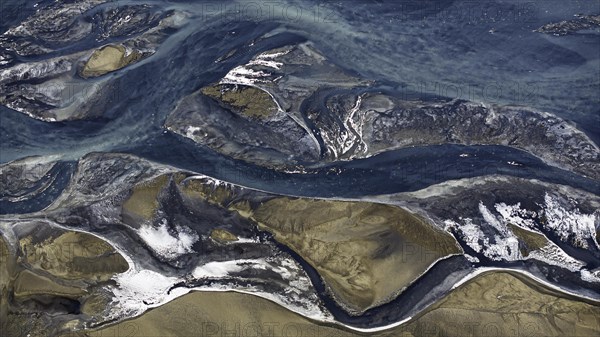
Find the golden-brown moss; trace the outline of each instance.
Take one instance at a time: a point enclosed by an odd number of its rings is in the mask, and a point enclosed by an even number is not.
[[[151,220],[157,210],[159,205],[158,200],[158,195],[160,192],[167,184],[169,177],[168,175],[161,175],[149,181],[137,185],[133,187],[132,192],[128,199],[123,203],[122,207],[124,212],[140,217],[145,220]]]
[[[509,224],[508,226],[514,234],[518,237],[521,242],[520,249],[522,256],[528,256],[531,252],[542,248],[548,244],[548,240],[544,236],[521,228],[513,224]]]
[[[490,272],[481,275],[459,287],[446,297],[403,325],[379,332],[366,334],[350,331],[339,326],[324,324],[307,319],[267,300],[250,295],[230,292],[193,292],[148,312],[140,317],[100,330],[87,332],[89,337],[110,336],[125,332],[135,332],[136,336],[158,337],[185,336],[219,336],[239,331],[238,336],[324,336],[347,337],[354,336],[407,337],[478,336],[511,336],[516,334],[526,336],[567,336],[580,337],[595,336],[600,333],[600,307],[561,296],[540,285],[530,281],[519,275],[501,272]]]
[[[237,236],[236,236],[230,232],[224,229],[213,229],[211,232],[210,237],[214,240],[221,243],[233,242],[238,240]]]
[[[20,240],[21,251],[23,252],[23,261],[33,268],[47,272],[54,276],[65,279],[84,279],[92,281],[105,281],[111,278],[114,274],[123,272],[128,269],[128,263],[110,244],[92,235],[79,232],[66,232],[55,238],[50,238],[40,243],[32,243],[30,236]]]
[[[121,45],[107,45],[95,51],[87,61],[81,71],[82,77],[96,77],[125,67],[140,60],[144,55],[137,51],[133,51],[128,54],[125,47]]]
[[[21,271],[14,282],[14,295],[16,298],[23,297],[27,297],[37,295],[47,295],[65,297],[76,298],[86,293],[83,289],[69,286],[62,285],[46,277],[35,274],[28,270]]]
[[[397,207],[366,202],[348,202],[304,199],[276,198],[259,205],[252,216],[262,229],[272,232],[277,240],[292,248],[318,270],[332,291],[335,298],[348,309],[359,312],[393,299],[400,292],[422,274],[437,259],[460,252],[455,240],[447,233],[436,228],[409,212]]]
[[[237,85],[233,87],[229,85],[221,85],[217,84],[202,88],[201,92],[205,95],[214,99],[222,103],[231,109],[247,117],[262,118],[269,117],[277,111],[277,106],[270,95],[266,92],[260,89],[251,86]]]

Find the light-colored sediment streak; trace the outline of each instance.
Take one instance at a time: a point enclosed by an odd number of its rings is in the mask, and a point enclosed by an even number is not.
[[[206,209],[213,207],[235,213],[244,218],[257,220],[276,229],[300,255],[310,255],[319,249],[325,251],[338,247],[357,249],[364,257],[385,259],[404,252],[393,245],[378,246],[373,243],[398,243],[396,236],[426,245],[418,239],[436,228],[425,229],[424,222],[415,227],[415,214],[398,214],[399,207],[354,200],[336,201],[323,199],[289,198],[262,193],[201,175],[190,176],[175,169],[134,160],[132,156],[108,154],[95,154],[82,160],[70,186],[49,210],[28,216],[37,216],[73,206],[73,199],[79,205],[87,203],[102,224],[114,224],[113,216],[126,213],[137,220],[131,223],[133,236],[139,235],[139,229],[152,219],[153,230],[160,234],[168,224],[160,222],[165,200],[155,203],[156,199],[165,197],[164,191],[176,192],[184,204],[204,202]],[[267,258],[232,258],[229,262],[204,261],[181,273],[166,272],[143,261],[136,261],[125,253],[135,251],[109,241],[116,249],[124,252],[123,256],[129,264],[129,270],[114,277],[115,285],[107,288],[114,296],[112,319],[117,321],[144,313],[150,308],[159,307],[187,293],[192,289],[208,291],[230,291],[246,292],[267,298],[295,312],[325,324],[337,324],[313,292],[314,297],[305,297],[303,291],[312,287],[299,264],[289,258],[271,260]],[[289,285],[291,292],[269,292],[270,288],[235,284],[236,277],[244,273],[255,274],[270,270],[282,278],[281,284]],[[500,212],[494,214],[494,206],[475,203],[475,209],[491,228],[509,238],[512,228],[505,223]],[[384,326],[367,329],[344,327],[362,333],[372,333],[407,326],[422,314],[410,313],[413,319],[407,318]],[[173,251],[190,246],[181,237],[177,226],[170,226],[169,240],[164,240]],[[338,261],[318,260],[318,255],[309,257],[316,266],[322,265],[330,269],[329,280],[345,280],[343,274],[336,276]],[[436,288],[442,297],[455,284],[461,285],[474,275],[469,275],[459,280],[460,274],[454,274]],[[119,202],[136,201],[121,210],[120,203],[106,204],[101,213],[97,207],[99,195],[107,199],[116,193],[123,195]],[[116,170],[117,181],[98,177],[97,173],[108,168]],[[368,264],[357,260],[342,264],[344,268],[354,267],[361,273]],[[147,240],[122,241],[151,249],[156,240]],[[308,253],[301,243],[316,240],[326,241]],[[555,286],[554,290],[590,301],[595,300],[585,295],[570,294],[570,290]],[[208,226],[202,233],[212,244],[211,229],[219,228],[222,224]],[[416,279],[424,274],[435,260],[419,273],[414,274]],[[202,280],[213,282],[210,286],[195,286]],[[294,235],[305,234],[311,240],[298,240]],[[586,280],[594,276],[581,271],[581,277]],[[441,234],[453,241],[449,234],[437,229]],[[238,243],[234,242],[214,243],[224,246]],[[311,231],[316,229],[321,234],[315,237]],[[219,277],[228,279],[217,285]],[[489,270],[501,271],[510,269],[497,268]],[[373,238],[372,243],[360,239]],[[375,288],[366,283],[368,291]],[[416,228],[421,230],[417,233],[410,232]],[[528,272],[514,271],[529,276]],[[93,160],[102,157],[104,161]],[[239,202],[246,199],[252,202]]]
[[[110,333],[128,327],[135,327],[140,334],[151,337],[174,335],[172,329],[176,327],[178,334],[184,334],[210,331],[215,334],[249,327],[263,329],[258,335],[273,336],[285,336],[282,331],[301,331],[303,336],[363,336],[367,334],[374,336],[423,336],[425,331],[449,336],[485,335],[486,327],[505,329],[502,333],[507,334],[510,329],[516,330],[534,326],[536,335],[555,336],[567,334],[571,336],[590,336],[600,331],[600,326],[597,318],[600,313],[600,307],[587,303],[576,302],[571,299],[563,298],[548,290],[541,292],[536,288],[545,285],[526,282],[511,271],[481,270],[468,276],[446,297],[414,317],[384,327],[373,329],[358,329],[336,323],[309,320],[269,301],[239,292],[194,292],[166,304],[137,318],[119,323],[113,326],[101,329],[98,333]],[[531,310],[539,305],[545,306],[549,312],[535,314]],[[92,330],[89,336],[96,336]],[[487,307],[495,310],[483,310]]]

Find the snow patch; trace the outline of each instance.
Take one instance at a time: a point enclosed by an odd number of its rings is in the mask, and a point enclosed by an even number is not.
[[[582,214],[577,208],[569,210],[562,206],[557,198],[553,197],[546,193],[544,198],[545,202],[545,215],[547,220],[544,224],[546,228],[551,230],[560,237],[562,241],[574,244],[575,246],[586,249],[590,248],[587,241],[592,241],[598,249],[599,247],[597,240],[596,242],[595,214]]]
[[[257,83],[266,82],[264,79],[270,76],[271,74],[261,71],[257,71],[252,69],[245,66],[237,66],[226,74],[226,76],[218,83],[223,84],[231,84],[252,85]]]
[[[141,270],[131,269],[126,272],[115,276],[114,279],[118,285],[112,291],[114,296],[113,303],[119,310],[112,310],[116,312],[120,311],[126,317],[130,317],[141,314],[147,310],[147,308],[159,306],[167,302],[188,292],[188,289],[180,288],[176,289],[167,295],[169,289],[181,279],[173,277],[168,277],[147,269]]]
[[[167,259],[173,259],[185,254],[193,252],[192,245],[199,239],[198,235],[182,227],[177,227],[177,232],[175,236],[169,233],[166,219],[163,219],[160,225],[157,227],[150,225],[144,225],[138,230],[138,234],[151,249],[157,254]]]
[[[209,262],[203,265],[196,268],[195,269],[192,274],[195,278],[199,279],[206,278],[223,278],[229,276],[230,273],[238,272],[242,271],[246,269],[251,269],[261,264],[260,260],[251,260],[241,259],[243,260],[223,261],[217,261]]]
[[[533,259],[544,262],[550,265],[558,266],[574,272],[580,271],[579,270],[586,265],[582,262],[573,258],[566,253],[556,245],[550,241],[546,246],[532,252],[527,256],[527,259]]]
[[[495,204],[495,208],[499,215],[495,215],[480,201],[479,206],[479,211],[483,220],[480,224],[469,218],[461,218],[457,221],[449,220],[444,221],[446,229],[454,232],[458,239],[477,252],[492,260],[499,261],[536,260],[581,274],[582,279],[595,280],[596,275],[584,269],[585,263],[572,257],[552,241],[548,240],[546,245],[529,253],[527,257],[522,256],[519,247],[519,239],[507,225],[511,224],[539,235],[546,236],[539,230],[540,226],[558,235],[563,241],[571,243],[583,248],[588,248],[587,241],[595,239],[594,215],[581,214],[578,209],[568,210],[560,204],[560,200],[546,193],[544,205],[539,205],[543,208],[538,212],[522,209],[520,203],[509,205],[502,203]],[[539,224],[533,219],[538,218],[543,214],[547,219]],[[468,260],[474,262],[474,257],[466,256]]]
[[[583,269],[580,271],[581,279],[587,282],[594,283],[600,283],[600,270],[593,271],[585,270],[587,269]]]
[[[451,220],[446,220],[445,224],[447,228],[452,228],[470,248],[492,260],[499,261],[513,261],[523,259],[519,249],[519,241],[507,227],[505,223],[496,218],[481,201],[479,205],[479,210],[483,217],[485,223],[479,225],[474,223],[472,219],[468,218],[462,219],[462,224]],[[492,239],[482,230],[486,227],[492,227],[495,234]]]
[[[196,133],[202,130],[201,129],[200,127],[188,126],[186,129],[185,136],[188,138],[194,139],[195,133]]]

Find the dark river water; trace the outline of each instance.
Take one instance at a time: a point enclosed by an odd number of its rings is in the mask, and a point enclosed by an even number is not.
[[[30,156],[62,154],[64,162],[50,173],[55,184],[33,200],[19,203],[0,202],[1,213],[24,213],[43,209],[61,192],[74,168],[74,161],[91,152],[123,152],[249,187],[275,193],[317,197],[355,197],[418,190],[447,180],[498,174],[527,178],[567,185],[600,194],[600,182],[550,166],[528,153],[502,146],[439,145],[390,151],[370,158],[309,168],[308,174],[286,173],[231,159],[164,130],[164,120],[180,99],[221,78],[232,68],[249,60],[257,53],[287,44],[310,41],[333,62],[387,87],[424,97],[433,95],[489,103],[523,105],[555,114],[574,123],[598,144],[600,140],[600,34],[594,31],[563,37],[541,34],[532,31],[546,23],[570,19],[577,13],[600,14],[599,1],[420,1],[359,0],[331,2],[290,0],[257,2],[163,1],[122,1],[118,4],[147,3],[168,9],[182,9],[191,14],[190,23],[167,40],[151,58],[126,72],[117,80],[113,103],[101,117],[93,120],[53,123],[42,122],[0,105],[0,163]],[[358,318],[347,315],[328,299],[316,272],[298,256],[289,251],[305,268],[330,309],[340,321],[359,326],[388,324],[424,304],[419,301],[441,279],[446,278],[449,270],[460,272],[469,268],[464,258],[451,258],[437,265],[421,280],[420,287],[410,287],[401,297]],[[35,1],[2,0],[0,33],[35,11]],[[58,50],[58,54],[88,49],[99,44],[93,40],[83,40],[67,48]],[[236,48],[244,51],[221,63],[216,60]]]
[[[247,61],[258,52],[286,44],[310,40],[333,61],[368,78],[422,95],[438,95],[484,102],[524,105],[554,113],[575,123],[597,142],[600,138],[600,109],[598,104],[600,57],[600,35],[593,33],[556,37],[531,31],[551,21],[570,19],[574,14],[598,12],[598,3],[593,1],[497,1],[487,1],[483,5],[471,1],[405,2],[383,1],[345,1],[332,4],[317,1],[273,2],[267,11],[267,2],[219,2],[149,1],[154,5],[185,10],[192,14],[191,23],[169,38],[151,59],[125,73],[117,82],[114,103],[100,119],[83,122],[48,123],[37,121],[3,107],[0,111],[0,161],[5,162],[30,155],[64,154],[66,159],[73,160],[93,151],[121,151],[135,153],[177,166],[190,167],[190,157],[197,161],[193,168],[215,167],[211,173],[224,178],[232,178],[228,171],[238,171],[237,165],[204,149],[164,135],[163,122],[180,98],[220,78],[236,65]],[[379,186],[383,189],[369,188],[367,194],[415,189],[441,180],[431,176],[430,165],[439,165],[439,175],[455,178],[495,172],[560,180],[578,180],[549,169],[523,154],[499,148],[451,148],[398,151],[349,165],[340,165],[347,170],[336,176],[344,185],[353,179],[362,181],[358,170],[377,169],[377,179],[386,180],[398,173],[399,166],[411,157],[418,165],[406,169],[406,183],[397,178],[391,187],[370,181],[369,186]],[[33,11],[35,2],[4,1],[1,31],[21,20]],[[245,175],[249,169],[244,168],[235,182],[270,190],[268,181],[254,182],[255,173]],[[328,188],[318,191],[298,186],[301,194],[328,196],[337,193]],[[98,42],[84,40],[58,53],[89,48]],[[235,47],[245,50],[224,62],[213,62]],[[480,155],[464,161],[456,160],[456,152],[476,152]],[[306,182],[321,180],[329,187],[333,178],[318,173]],[[531,164],[518,168],[506,167],[505,163],[512,160]],[[248,42],[268,33],[271,37],[248,46]],[[418,168],[422,172],[417,182],[411,172]],[[162,151],[176,148],[177,156]],[[295,184],[303,184],[300,177]]]

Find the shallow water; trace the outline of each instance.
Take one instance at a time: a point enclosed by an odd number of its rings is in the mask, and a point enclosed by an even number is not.
[[[576,123],[597,143],[600,136],[600,115],[596,104],[600,82],[596,75],[600,67],[599,34],[592,33],[558,38],[531,31],[550,20],[568,19],[575,13],[594,13],[599,7],[593,2],[488,2],[479,5],[472,2],[446,1],[431,6],[410,2],[380,1],[352,1],[329,5],[314,1],[275,2],[271,12],[266,10],[267,3],[254,3],[172,2],[151,1],[150,4],[167,9],[176,8],[192,13],[190,23],[164,43],[155,55],[126,71],[118,81],[114,104],[101,120],[52,124],[36,121],[4,108],[0,112],[1,144],[0,161],[5,162],[25,156],[63,153],[70,159],[76,159],[89,152],[137,149],[161,141],[163,120],[180,98],[221,77],[233,66],[246,61],[260,51],[306,39],[313,42],[330,59],[348,69],[405,92],[410,96],[438,95],[492,103],[524,105],[551,112]],[[4,1],[5,8],[16,8],[19,15],[4,13],[14,20],[4,20],[6,26],[16,23],[30,12],[34,2]],[[213,62],[236,47],[244,51],[221,63]],[[100,43],[84,39],[71,48],[85,49]],[[247,43],[269,32],[272,38]],[[71,51],[60,49],[59,55]],[[500,158],[511,154],[497,153]]]
[[[282,172],[232,159],[165,130],[164,121],[180,99],[221,78],[232,68],[249,61],[256,53],[309,40],[332,61],[347,70],[374,80],[378,89],[399,92],[412,99],[436,97],[457,98],[490,104],[521,105],[548,112],[573,122],[595,142],[600,145],[600,77],[600,35],[597,30],[563,37],[545,35],[532,31],[545,23],[570,19],[577,13],[600,14],[600,3],[592,1],[452,1],[426,2],[353,0],[334,3],[304,0],[244,2],[156,1],[118,1],[118,5],[148,3],[162,10],[178,9],[190,14],[189,23],[167,39],[153,56],[118,72],[112,104],[100,117],[92,120],[49,123],[36,120],[0,105],[0,163],[35,155],[61,155],[62,162],[52,173],[53,185],[34,199],[16,203],[0,202],[0,214],[27,213],[44,209],[59,195],[75,168],[73,162],[92,152],[123,152],[248,187],[278,194],[314,197],[358,198],[373,195],[415,191],[447,180],[500,174],[571,186],[600,195],[600,182],[549,165],[526,152],[502,146],[435,145],[394,150],[365,159],[321,165],[307,164],[307,174]],[[444,282],[453,271],[452,280],[466,275],[472,268],[462,257],[454,257],[437,264],[421,279],[395,300],[357,317],[349,316],[329,298],[316,271],[294,252],[279,244],[304,267],[328,308],[340,322],[362,327],[387,325],[416,312],[452,285]],[[1,32],[18,23],[34,11],[35,1],[2,1]],[[96,47],[106,43],[87,38],[60,49],[52,55],[56,56]],[[566,286],[576,290],[579,284],[557,270],[555,277]],[[520,263],[487,263],[492,266],[528,269]],[[598,262],[594,258],[574,251],[574,255],[591,264]],[[239,52],[221,62],[214,62],[232,50]],[[83,82],[93,88],[97,82]],[[35,57],[17,60],[35,61]]]

